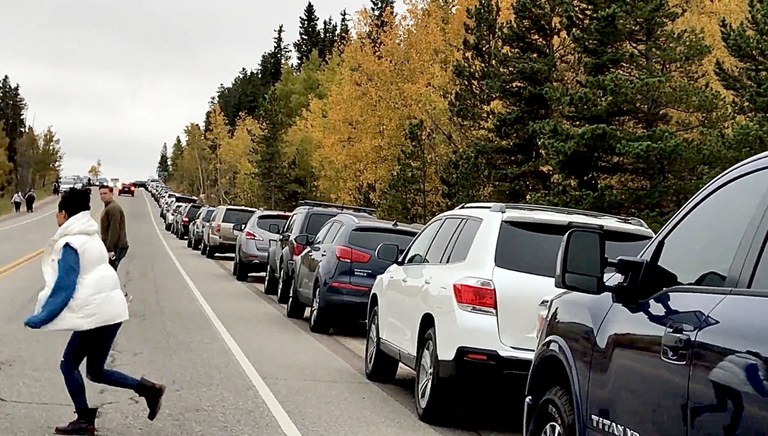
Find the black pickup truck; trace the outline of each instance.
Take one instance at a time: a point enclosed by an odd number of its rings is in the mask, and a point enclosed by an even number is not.
[[[768,254],[763,253],[768,236],[768,152],[746,160],[723,173],[698,192],[664,227],[637,258],[606,259],[603,233],[598,229],[573,229],[563,238],[555,282],[564,292],[552,299],[538,331],[539,343],[527,384],[524,428],[527,435],[619,435],[624,436],[738,434],[751,435],[768,434],[768,339]],[[609,266],[617,272],[611,276],[604,273]]]

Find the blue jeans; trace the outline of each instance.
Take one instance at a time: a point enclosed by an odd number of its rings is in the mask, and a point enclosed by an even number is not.
[[[85,410],[89,408],[86,396],[85,385],[79,368],[87,356],[86,369],[86,375],[92,382],[125,389],[135,390],[139,384],[139,380],[117,371],[106,369],[105,365],[111,349],[122,323],[111,324],[89,330],[73,332],[63,354],[60,366],[64,379],[66,387],[77,411]]]

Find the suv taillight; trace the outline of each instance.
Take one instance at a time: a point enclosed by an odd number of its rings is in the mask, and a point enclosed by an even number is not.
[[[244,237],[249,240],[263,241],[263,238],[259,235],[249,230],[245,230]]]
[[[371,255],[361,251],[353,249],[349,247],[341,246],[337,246],[335,252],[336,256],[339,261],[353,263],[366,263],[370,261]]]
[[[300,256],[303,252],[305,248],[305,246],[300,244],[294,243],[293,248],[293,256]]]
[[[496,315],[496,297],[495,286],[491,280],[471,277],[466,277],[453,284],[454,295],[459,308],[469,312],[491,315]]]
[[[183,217],[182,219],[182,223],[185,224],[189,224],[189,218],[187,217]]]
[[[216,236],[217,235],[220,233],[221,229],[221,224],[216,224],[213,228],[213,232]]]

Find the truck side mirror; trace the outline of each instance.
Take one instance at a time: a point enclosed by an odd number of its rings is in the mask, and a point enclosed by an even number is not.
[[[588,294],[598,295],[603,293],[605,289],[604,275],[607,265],[607,260],[605,252],[605,242],[603,232],[598,230],[578,229],[572,229],[566,233],[561,243],[556,266],[555,285],[558,288]]]

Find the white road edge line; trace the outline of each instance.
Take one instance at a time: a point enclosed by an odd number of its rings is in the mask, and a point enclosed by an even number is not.
[[[162,235],[156,221],[146,191],[142,193],[148,207],[151,220],[160,240],[180,273],[205,313],[223,339],[233,354],[238,363],[245,372],[263,400],[286,435],[291,436],[301,436],[300,432],[264,381],[245,355],[242,350],[221,322],[183,268],[173,253]]]
[[[53,210],[48,212],[31,219],[27,220],[4,227],[0,227],[0,231],[6,230],[27,224],[36,221],[45,217],[51,215],[56,212],[56,209]]]

